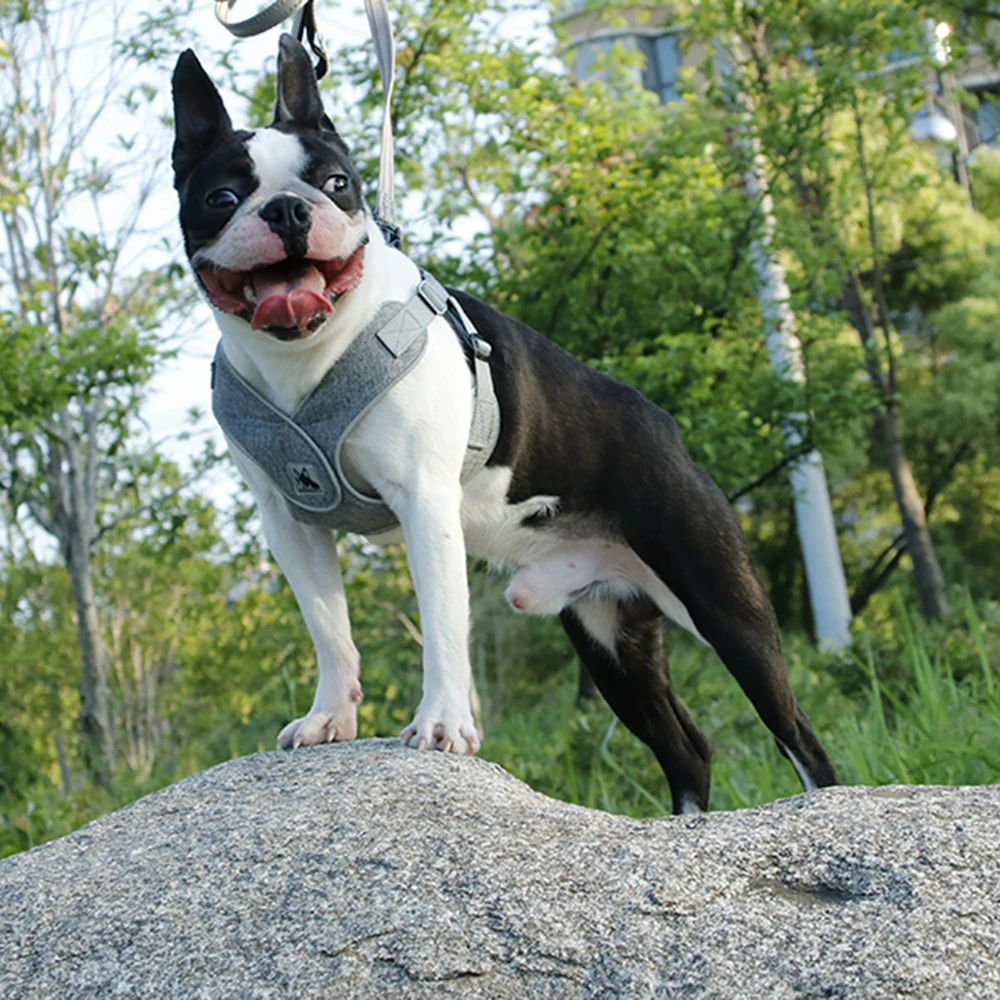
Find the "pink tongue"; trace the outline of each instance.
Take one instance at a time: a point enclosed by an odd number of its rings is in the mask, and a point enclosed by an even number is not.
[[[324,293],[326,283],[323,274],[313,265],[305,264],[293,272],[286,268],[255,271],[251,275],[255,297],[258,303],[251,321],[254,330],[271,326],[284,327],[298,327],[301,333],[306,333],[317,318],[332,313],[333,308]]]

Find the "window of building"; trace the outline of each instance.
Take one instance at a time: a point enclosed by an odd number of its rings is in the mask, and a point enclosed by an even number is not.
[[[991,92],[985,90],[978,93],[979,103],[974,115],[979,142],[996,145],[1000,136],[1000,97],[995,90]]]
[[[639,36],[637,40],[645,59],[645,67],[642,77],[643,86],[657,94],[663,104],[679,101],[680,96],[676,86],[681,63],[676,34],[665,34],[658,36]]]
[[[586,41],[574,46],[573,74],[580,80],[585,80],[597,75],[604,76],[595,69],[597,64],[605,59],[610,55],[615,42],[624,42],[622,38],[607,37]]]
[[[653,35],[625,33],[584,41],[574,47],[573,73],[581,80],[598,74],[595,67],[600,60],[608,57],[616,43],[627,51],[638,49],[644,59],[644,68],[637,72],[637,82],[657,95],[662,103],[678,101],[680,97],[676,86],[681,62],[676,34]]]

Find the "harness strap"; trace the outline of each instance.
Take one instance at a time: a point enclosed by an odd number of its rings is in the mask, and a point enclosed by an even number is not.
[[[446,317],[458,337],[473,375],[473,415],[466,452],[460,477],[463,484],[473,478],[485,465],[494,450],[500,432],[500,410],[488,361],[492,351],[491,345],[480,337],[476,328],[455,298],[429,273],[421,269],[422,280],[416,293],[439,314]]]
[[[232,444],[263,470],[283,495],[295,519],[362,534],[379,533],[397,525],[396,517],[378,496],[366,496],[351,484],[341,463],[341,446],[361,417],[420,359],[427,341],[427,329],[436,317],[446,317],[462,344],[473,376],[473,412],[459,480],[464,484],[481,471],[491,456],[500,434],[500,411],[487,358],[491,351],[454,297],[432,276],[422,271],[419,284],[407,302],[386,302],[308,398],[290,415],[279,409],[232,368],[220,343],[212,366],[213,412]]]
[[[421,269],[421,281],[404,311],[396,316],[390,325],[398,326],[402,315],[413,310],[414,302],[430,309],[433,315],[444,316],[450,323],[463,348],[473,376],[474,405],[467,449],[460,480],[465,483],[481,470],[488,460],[496,444],[500,427],[500,410],[488,361],[492,352],[492,346],[480,337],[476,328],[455,298],[429,273]],[[412,322],[420,322],[426,327],[434,316],[421,319],[414,319],[404,325],[408,331]],[[387,346],[384,329],[378,333],[379,339]]]

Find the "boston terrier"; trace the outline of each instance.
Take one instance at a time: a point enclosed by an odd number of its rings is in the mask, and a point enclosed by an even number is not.
[[[213,401],[233,456],[259,507],[267,541],[296,597],[316,650],[320,678],[311,710],[282,729],[277,744],[285,748],[354,739],[361,686],[334,532],[323,511],[347,500],[374,542],[404,539],[423,627],[423,694],[413,720],[401,733],[403,744],[465,755],[481,746],[470,704],[468,553],[511,571],[508,602],[521,613],[558,615],[573,647],[615,713],[654,752],[668,779],[675,813],[708,809],[710,745],[673,691],[662,636],[664,618],[679,624],[715,650],[752,702],[807,790],[837,783],[836,771],[790,689],[775,614],[763,590],[735,514],[712,479],[690,459],[673,418],[628,386],[594,370],[525,325],[458,291],[446,292],[399,251],[388,246],[366,204],[345,144],[324,111],[309,56],[291,36],[282,37],[277,72],[277,108],[272,125],[253,131],[234,129],[217,90],[190,49],[180,56],[173,79],[176,125],[173,164],[187,257],[220,327]],[[470,437],[490,404],[498,411],[469,477]],[[333,426],[324,444],[318,428]]]

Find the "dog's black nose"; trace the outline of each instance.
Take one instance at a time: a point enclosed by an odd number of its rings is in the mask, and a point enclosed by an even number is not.
[[[266,221],[273,232],[285,236],[304,233],[311,227],[311,210],[309,204],[302,198],[294,195],[282,194],[272,198],[258,210],[260,217]]]

